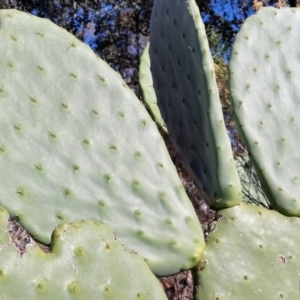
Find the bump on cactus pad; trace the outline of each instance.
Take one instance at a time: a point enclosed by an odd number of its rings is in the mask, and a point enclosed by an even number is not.
[[[300,10],[291,8],[276,9],[272,8],[263,8],[255,15],[247,19],[236,37],[230,61],[230,87],[234,112],[242,135],[265,192],[273,207],[277,210],[287,215],[300,217],[300,141],[299,137],[300,131],[300,108],[299,103],[300,87],[299,83],[300,73],[299,53],[300,45]]]
[[[20,223],[39,241],[49,244],[52,231],[59,223],[69,223],[85,219],[106,223],[113,229],[118,239],[128,248],[133,249],[146,259],[154,272],[161,275],[172,274],[196,264],[204,246],[201,226],[182,185],[156,126],[141,103],[120,77],[86,45],[67,32],[47,20],[13,10],[1,10],[0,16],[0,168],[6,172],[0,172],[0,204],[6,208],[12,217],[18,217]]]
[[[0,256],[0,299],[7,299],[103,299],[150,299],[167,299],[160,284],[143,259],[131,251],[125,251],[122,244],[115,240],[112,230],[106,225],[90,221],[82,221],[66,225],[59,225],[53,233],[50,253],[43,252],[29,236],[25,251],[21,256],[15,243],[7,232],[12,230],[8,222],[8,212],[0,207],[0,239],[1,243]]]
[[[171,139],[179,155],[187,170],[194,179],[197,186],[207,201],[214,204],[215,208],[228,207],[241,202],[241,188],[223,118],[214,71],[214,67],[204,27],[199,10],[194,0],[156,0],[152,12],[151,21],[150,50],[151,70],[158,104],[167,127]]]
[[[217,222],[217,229],[208,238],[207,245],[197,270],[198,277],[196,285],[197,294],[196,299],[206,300],[217,299],[224,300],[241,299],[245,300],[288,299],[297,299],[299,295],[299,274],[300,220],[296,218],[289,218],[278,213],[259,206],[247,204],[241,204],[231,208],[219,211],[221,220]]]

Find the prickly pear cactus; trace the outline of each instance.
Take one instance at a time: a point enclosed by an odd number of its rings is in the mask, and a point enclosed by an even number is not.
[[[143,96],[143,98],[153,118],[159,127],[167,134],[167,129],[158,107],[157,100],[155,92],[153,85],[153,81],[151,72],[150,67],[149,46],[149,42],[148,42],[140,58],[139,73],[139,82]]]
[[[299,237],[300,227],[300,220],[296,218],[290,218],[262,207],[246,204],[242,204],[231,208],[219,211],[220,220],[216,224],[215,231],[208,238],[206,248],[197,269],[198,277],[196,284],[196,299],[206,300],[217,299],[222,300],[241,299],[245,300],[262,299],[297,299],[299,295],[299,253],[300,241]]]
[[[264,190],[270,201],[275,209],[287,215],[300,217],[300,157],[299,152],[300,142],[299,138],[300,126],[299,116],[300,112],[299,100],[300,88],[299,82],[300,74],[299,54],[300,44],[300,9],[284,8],[279,10],[274,8],[263,8],[255,15],[248,18],[237,35],[235,41],[230,61],[230,85],[233,107],[237,122]]]
[[[234,108],[238,123],[246,142],[250,157],[253,161],[271,206],[286,214],[300,217],[298,176],[300,163],[298,136],[300,128],[297,118],[300,113],[298,102],[300,69],[297,63],[300,49],[299,35],[300,19],[300,10],[267,8],[247,20],[236,38],[230,63],[230,82]],[[228,174],[230,180],[235,177],[236,170],[234,166],[219,163],[220,161],[231,162],[227,153],[228,139],[223,129],[217,128],[219,117],[219,103],[216,96],[215,81],[203,25],[200,21],[200,14],[193,1],[167,0],[156,0],[151,22],[150,55],[154,84],[159,104],[170,134],[180,151],[186,150],[187,156],[182,155],[186,165],[193,162],[190,149],[200,152],[199,169],[212,176],[198,176],[198,185],[205,185],[209,177],[213,188],[207,195],[212,195],[225,177],[221,174]],[[299,297],[299,269],[298,258],[300,222],[299,218],[285,216],[273,210],[269,210],[264,207],[242,203],[236,205],[234,194],[225,193],[225,204],[234,206],[219,211],[217,220],[211,227],[213,232],[208,236],[206,247],[200,263],[195,270],[195,298],[201,300],[264,299],[295,299]],[[222,145],[225,139],[225,152],[207,146]],[[235,184],[235,192],[239,191],[239,184]]]
[[[216,208],[227,207],[240,203],[241,199],[241,188],[223,118],[214,71],[214,65],[210,52],[203,22],[202,22],[199,10],[194,0],[156,0],[152,11],[151,22],[150,48],[151,70],[158,103],[172,141],[183,163],[196,182],[197,186],[207,201]]]
[[[298,185],[299,149],[298,137],[300,128],[297,118],[299,111],[296,94],[300,93],[296,78],[300,75],[296,57],[298,53],[300,16],[300,10],[267,8],[246,20],[236,38],[230,62],[230,83],[235,115],[249,152],[271,205],[285,214],[299,216],[299,189]],[[239,299],[297,299],[299,295],[299,259],[298,250],[300,246],[299,238],[300,222],[299,218],[285,216],[276,211],[253,205],[242,204],[219,211],[219,221],[215,223],[214,231],[208,238],[205,251],[196,272],[196,299],[203,300],[218,299],[222,300]]]
[[[156,126],[140,102],[119,76],[87,46],[65,31],[47,20],[13,10],[1,10],[0,16],[0,167],[2,171],[0,175],[0,204],[7,209],[12,217],[17,217],[20,223],[39,241],[49,244],[52,231],[59,223],[69,223],[85,219],[106,223],[113,229],[118,239],[129,249],[133,249],[143,257],[155,273],[161,275],[172,274],[191,267],[199,261],[204,245],[201,226],[182,185]]]
[[[0,207],[0,239],[1,243],[0,256],[0,299],[7,299],[107,299],[158,299],[167,299],[162,287],[143,259],[131,251],[126,251],[121,243],[115,240],[112,230],[106,225],[90,221],[83,221],[66,225],[60,225],[53,233],[50,253],[43,252],[29,236],[27,243],[21,253],[15,241],[11,239],[13,229],[8,222],[8,212]]]

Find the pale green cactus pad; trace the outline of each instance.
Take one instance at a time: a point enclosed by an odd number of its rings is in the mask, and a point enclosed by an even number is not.
[[[167,127],[171,139],[185,167],[194,179],[197,186],[209,204],[213,204],[215,208],[229,207],[241,202],[241,188],[233,157],[230,143],[225,126],[215,77],[213,60],[211,56],[204,25],[202,21],[198,7],[194,0],[156,0],[152,12],[151,21],[150,50],[151,70],[158,104]]]
[[[299,81],[300,75],[300,10],[291,8],[276,9],[272,8],[263,8],[255,15],[247,19],[236,37],[230,61],[230,87],[234,112],[242,135],[245,141],[249,153],[266,194],[275,209],[287,215],[300,217],[300,134],[300,107],[299,103],[300,87]]]
[[[0,254],[0,299],[22,299],[26,300],[39,299],[116,299],[122,300],[127,299],[144,299],[155,300],[167,299],[161,285],[142,258],[133,252],[124,250],[123,244],[115,240],[113,232],[108,226],[95,222],[83,221],[66,225],[59,225],[53,233],[50,253],[43,252],[29,236],[24,240],[23,248],[19,247],[21,243],[18,234],[24,238],[25,234],[19,229],[15,233],[15,225],[11,225],[8,221],[8,213],[0,207],[0,239],[1,243]]]
[[[160,275],[172,274],[195,265],[199,259],[204,246],[201,227],[191,203],[186,194],[160,134],[145,108],[120,77],[86,45],[67,32],[47,20],[13,10],[1,10],[0,15],[0,167],[0,204],[7,209],[12,217],[17,216],[20,223],[39,241],[49,244],[52,231],[59,223],[69,223],[85,219],[106,223],[113,229],[117,237],[128,249],[132,249],[146,259],[153,272]]]
[[[293,217],[286,217],[277,212],[254,205],[243,204],[220,211],[221,220],[217,222],[217,228],[208,238],[206,249],[197,270],[198,275],[196,300],[226,300],[241,299],[245,300],[294,299],[299,299],[299,283],[300,277],[299,260],[300,238],[300,219]]]
[[[148,42],[142,54],[140,59],[139,72],[139,82],[144,100],[153,118],[159,127],[167,134],[167,129],[159,109],[155,92],[153,85],[153,81],[151,72],[150,67],[149,46],[149,42]]]

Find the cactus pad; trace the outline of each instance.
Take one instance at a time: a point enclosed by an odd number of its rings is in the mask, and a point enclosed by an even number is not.
[[[262,8],[257,15],[252,16],[246,20],[236,37],[230,61],[230,87],[234,111],[237,122],[264,190],[273,207],[277,210],[287,215],[300,217],[300,141],[299,137],[300,131],[300,108],[299,103],[300,87],[299,83],[300,73],[299,53],[300,45],[300,10],[291,8],[276,9],[272,8]]]
[[[139,82],[143,96],[143,99],[148,107],[153,118],[157,124],[163,131],[167,133],[167,129],[158,107],[157,100],[155,92],[153,85],[153,81],[151,72],[150,67],[149,46],[148,42],[142,54],[140,59],[139,74]]]
[[[24,242],[24,248],[20,254],[17,242],[21,239],[11,239],[12,236],[17,238],[17,234],[8,221],[8,213],[0,207],[0,239],[1,243],[0,256],[0,299],[108,299],[167,299],[160,284],[143,259],[133,252],[125,251],[122,244],[115,240],[112,230],[107,225],[89,221],[83,221],[66,225],[59,225],[53,233],[50,253],[43,252],[29,236]],[[19,234],[23,232],[19,229]]]
[[[150,50],[151,70],[158,104],[167,127],[171,139],[185,167],[194,179],[197,186],[209,204],[213,203],[216,208],[232,206],[241,202],[241,188],[224,122],[215,76],[213,63],[204,27],[198,7],[194,0],[156,0],[154,6],[151,18]]]
[[[202,230],[195,212],[186,194],[156,126],[141,103],[120,77],[86,45],[67,32],[47,20],[14,10],[1,10],[0,15],[0,167],[0,204],[7,209],[12,217],[16,217],[26,230],[38,240],[46,243],[50,242],[51,233],[58,224],[75,222],[84,219],[103,222],[113,229],[118,239],[128,248],[133,249],[146,259],[152,270],[159,275],[173,274],[196,264],[204,245]]]
[[[279,213],[256,205],[242,204],[219,212],[221,220],[217,222],[217,228],[208,238],[207,245],[198,267],[197,293],[196,299],[206,300],[217,299],[224,300],[241,299],[245,300],[288,299],[297,299],[299,295],[299,259],[300,237],[300,219],[284,216]]]

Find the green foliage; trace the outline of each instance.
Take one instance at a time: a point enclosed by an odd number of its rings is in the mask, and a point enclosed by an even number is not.
[[[229,48],[226,43],[226,41],[223,41],[222,34],[222,33],[218,31],[216,27],[209,25],[205,27],[208,43],[209,43],[210,51],[214,60],[218,58],[218,62],[221,62],[229,49]]]
[[[203,23],[200,16],[199,10],[194,1],[169,1],[157,0],[153,8],[151,20],[150,50],[151,68],[155,90],[161,112],[167,126],[170,137],[185,167],[192,177],[208,203],[212,204],[216,207],[227,207],[239,203],[241,199],[241,188],[224,122],[215,78],[213,61],[211,57]]]
[[[236,167],[240,177],[241,181],[243,197],[243,201],[246,203],[250,203],[262,206],[269,209],[272,207],[262,188],[254,168],[252,163],[247,154],[236,154],[235,157]]]
[[[0,204],[6,208],[12,217],[16,217],[29,233],[43,243],[49,243],[52,231],[58,224],[74,222],[84,219],[104,222],[113,229],[118,239],[129,249],[133,249],[147,261],[153,272],[160,275],[169,275],[192,267],[199,261],[204,245],[202,230],[195,212],[186,194],[156,126],[140,102],[119,76],[86,45],[50,21],[13,10],[2,10],[0,14],[1,24],[0,38],[2,42],[0,47],[0,168],[5,171],[0,174]]]
[[[30,237],[24,246],[25,252],[20,255],[18,245],[18,235],[14,233],[14,226],[10,226],[7,211],[0,207],[0,239],[1,243],[0,258],[0,275],[1,299],[22,299],[26,300],[39,299],[123,299],[161,299],[167,299],[160,284],[143,259],[133,252],[124,250],[123,246],[120,242],[116,241],[112,230],[106,225],[90,221],[82,221],[66,225],[59,225],[52,234],[51,249],[50,253],[43,252]]]

